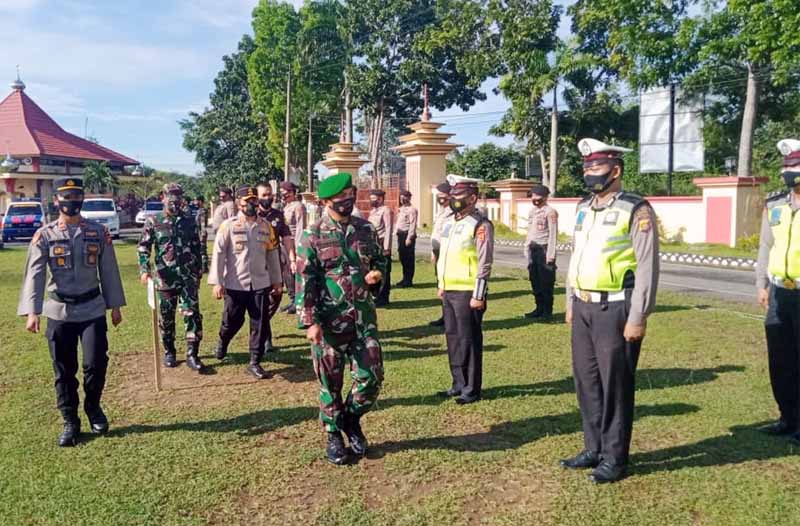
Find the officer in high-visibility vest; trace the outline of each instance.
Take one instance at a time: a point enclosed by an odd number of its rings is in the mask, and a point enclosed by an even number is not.
[[[494,233],[492,223],[475,208],[478,197],[478,179],[449,175],[447,179],[451,186],[449,205],[454,214],[444,222],[440,236],[440,251],[437,263],[438,293],[443,302],[445,329],[452,383],[451,388],[439,394],[448,397],[456,397],[457,404],[468,404],[480,400],[482,384],[482,354],[483,348],[482,321],[486,306],[489,279],[493,260]]]
[[[596,483],[616,482],[625,476],[632,430],[634,408],[635,372],[648,316],[654,307],[659,273],[658,244],[656,217],[649,203],[640,196],[622,191],[623,154],[630,149],[605,144],[593,139],[582,139],[578,146],[583,156],[584,182],[592,194],[578,203],[567,283],[567,322],[573,327],[571,336],[574,380],[583,424],[585,450],[574,457],[560,461],[562,466],[573,469],[594,468],[589,479]]]
[[[800,242],[800,215],[796,214],[800,206],[800,140],[786,139],[778,142],[778,148],[784,156],[782,174],[788,190],[772,194],[767,197],[762,223],[759,252],[756,270],[758,302],[767,309],[765,324],[769,368],[773,394],[780,412],[780,420],[762,429],[772,435],[788,435],[795,441],[800,442],[800,356]]]

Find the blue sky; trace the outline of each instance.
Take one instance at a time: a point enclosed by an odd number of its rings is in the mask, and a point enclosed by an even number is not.
[[[177,121],[191,111],[201,110],[207,102],[213,79],[220,68],[222,55],[233,52],[242,34],[251,32],[250,17],[257,0],[82,0],[0,0],[0,19],[5,29],[0,66],[0,81],[13,81],[18,63],[29,95],[68,131],[83,136],[87,116],[89,134],[98,138],[102,144],[157,168],[192,173],[201,169],[194,161],[193,155],[182,148],[182,137]],[[510,139],[488,136],[488,129],[508,106],[506,99],[490,94],[497,80],[491,78],[484,86],[489,98],[471,108],[469,117],[444,118],[447,125],[442,130],[457,134],[453,141],[470,146],[489,141],[504,145],[512,143]],[[457,108],[440,113],[446,117],[463,114]],[[0,89],[0,98],[4,98],[9,89]],[[567,33],[568,27],[564,20],[561,33]],[[291,0],[297,7],[303,0]]]

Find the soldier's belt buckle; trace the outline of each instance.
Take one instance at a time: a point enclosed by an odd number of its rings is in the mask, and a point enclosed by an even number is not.
[[[783,282],[783,284],[786,289],[793,290],[797,288],[797,285],[795,280],[786,278]]]
[[[582,301],[587,303],[591,301],[591,296],[589,292],[585,291],[579,291],[579,296]]]

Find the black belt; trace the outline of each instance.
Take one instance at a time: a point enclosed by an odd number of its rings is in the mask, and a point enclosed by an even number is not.
[[[60,293],[53,291],[49,293],[50,298],[55,301],[67,304],[81,304],[92,300],[101,295],[101,289],[98,287],[96,288],[81,294],[75,295],[69,295]]]

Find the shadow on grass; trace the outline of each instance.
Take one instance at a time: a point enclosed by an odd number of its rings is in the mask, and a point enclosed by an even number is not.
[[[434,293],[431,298],[406,300],[392,300],[388,306],[383,308],[390,310],[415,309],[420,308],[427,308],[441,305],[441,301]],[[531,291],[523,289],[517,289],[494,293],[490,292],[488,299],[488,306],[490,310],[494,301],[505,299],[511,299],[523,296],[531,296]]]
[[[111,437],[122,437],[132,434],[139,434],[181,431],[216,433],[230,433],[234,432],[242,436],[251,436],[270,432],[283,427],[294,425],[318,417],[318,409],[314,407],[278,408],[254,412],[234,417],[213,420],[152,425],[146,424],[137,424],[116,428],[112,428],[106,436]]]
[[[769,437],[757,429],[769,422],[761,422],[752,424],[732,427],[729,434],[713,437],[694,443],[643,453],[631,455],[631,461],[634,466],[633,473],[639,475],[662,472],[676,471],[683,469],[730,465],[757,460],[767,460],[797,455],[800,448],[785,438],[781,437]]]
[[[447,450],[463,452],[480,452],[516,449],[546,436],[572,434],[582,430],[581,418],[578,411],[568,413],[535,417],[492,425],[488,432],[456,436],[442,436],[393,442],[386,442],[374,445],[368,454],[372,458],[379,458],[388,453],[395,453],[410,450]],[[675,403],[668,404],[640,406],[636,408],[636,419],[653,416],[673,416],[697,412],[701,408],[690,404]]]

